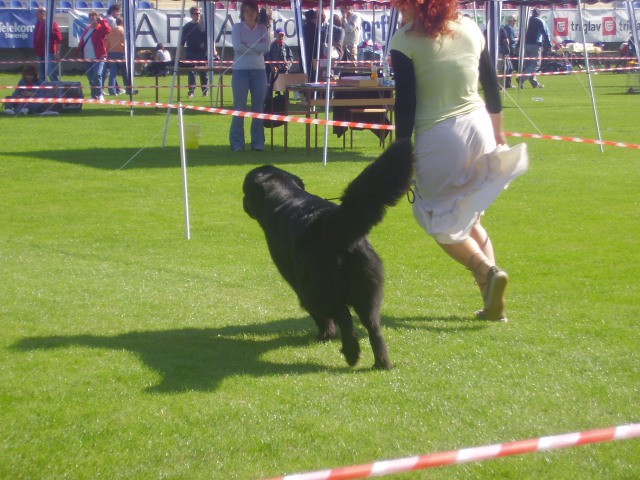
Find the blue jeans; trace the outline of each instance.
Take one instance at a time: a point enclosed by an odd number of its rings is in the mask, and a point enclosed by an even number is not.
[[[109,95],[116,95],[118,92],[117,76],[119,72],[122,76],[124,84],[128,92],[130,85],[129,78],[125,61],[125,52],[108,52],[108,60],[120,60],[117,62],[108,62],[109,70]]]
[[[199,53],[189,52],[186,53],[186,61],[191,60],[201,61],[207,62],[207,53],[203,51]],[[188,71],[188,81],[189,93],[193,93],[197,85],[196,80],[196,71]],[[208,76],[206,72],[201,71],[199,72],[200,82],[201,88],[204,94],[204,89],[207,88],[208,80]],[[200,66],[198,67],[206,66],[206,63],[201,63],[189,64],[188,62],[184,62],[188,64],[185,66]]]
[[[60,81],[59,74],[59,68],[58,63],[54,60],[52,60],[54,54],[51,54],[49,58],[48,67],[48,80],[56,82]],[[46,81],[45,72],[45,57],[37,56],[38,64],[39,76],[42,81]]]
[[[88,78],[91,89],[91,94],[92,98],[97,99],[103,94],[102,88],[103,82],[103,74],[105,63],[104,61],[86,61],[84,65],[87,78]]]
[[[531,57],[531,59],[524,61],[523,70],[523,74],[520,78],[520,84],[523,85],[528,78],[531,84],[534,87],[538,85],[535,74],[540,68],[542,61],[542,52],[543,50],[542,46],[531,44],[525,44],[525,57]]]
[[[232,89],[234,100],[234,110],[247,111],[247,106],[248,94],[250,91],[252,100],[251,107],[252,112],[263,113],[267,84],[266,73],[264,69],[246,69],[244,70],[233,70],[232,77]],[[231,120],[231,125],[229,137],[231,147],[233,151],[245,149],[244,117],[239,117],[233,116]],[[252,149],[263,150],[265,142],[263,120],[253,118],[251,122],[251,145]]]

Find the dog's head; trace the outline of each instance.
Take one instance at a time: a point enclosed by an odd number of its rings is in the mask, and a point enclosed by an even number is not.
[[[136,52],[136,59],[145,60],[153,60],[154,58],[154,53],[150,50],[140,50]]]
[[[302,179],[286,171],[271,165],[265,165],[251,170],[246,176],[243,185],[243,194],[244,192],[243,204],[245,212],[252,218],[257,219],[259,213],[263,208],[276,205],[285,201],[291,197],[291,192],[295,190],[305,190],[305,186]]]

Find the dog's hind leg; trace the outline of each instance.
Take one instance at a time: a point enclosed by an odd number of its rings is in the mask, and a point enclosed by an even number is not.
[[[380,322],[380,303],[376,301],[372,303],[367,303],[367,305],[354,305],[354,309],[367,330],[370,342],[373,352],[375,360],[373,368],[378,369],[384,369],[389,370],[393,368],[393,364],[388,354],[386,343],[381,331]]]
[[[342,352],[347,362],[350,366],[354,366],[358,363],[360,356],[360,348],[353,322],[351,314],[348,308],[346,306],[335,315],[335,320],[341,332]]]
[[[337,338],[336,327],[334,321],[330,318],[326,318],[322,316],[316,314],[310,313],[317,326],[319,330],[318,339],[320,341],[328,341]]]

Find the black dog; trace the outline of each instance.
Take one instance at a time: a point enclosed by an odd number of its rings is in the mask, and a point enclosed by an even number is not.
[[[383,270],[381,260],[366,237],[372,227],[382,220],[387,206],[395,205],[409,187],[413,169],[412,145],[408,140],[393,144],[373,163],[348,185],[339,205],[306,192],[303,182],[300,178],[276,167],[268,165],[256,168],[248,173],[244,182],[244,208],[248,215],[257,220],[264,231],[271,256],[279,271],[296,293],[302,307],[308,311],[318,326],[321,340],[336,338],[336,323],[340,330],[342,338],[342,351],[349,365],[354,366],[359,360],[360,350],[349,307],[353,308],[367,330],[375,358],[374,368],[389,369],[393,368],[380,327],[380,314],[383,286]]]

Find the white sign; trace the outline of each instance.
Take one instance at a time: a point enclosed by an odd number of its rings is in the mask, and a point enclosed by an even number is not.
[[[627,40],[631,32],[631,26],[626,9],[603,9],[583,10],[583,25],[580,25],[577,11],[573,9],[541,10],[541,17],[547,24],[553,39],[559,43],[566,39],[581,42],[583,31],[587,42],[622,42]],[[159,42],[168,47],[176,47],[181,26],[191,19],[186,15],[183,19],[180,11],[143,10],[137,12],[136,35],[136,48],[153,48]],[[390,10],[363,10],[357,12],[363,18],[363,28],[362,41],[371,40],[384,45],[389,31],[389,18]],[[224,10],[216,10],[214,27],[216,34],[215,44],[218,48],[231,47],[231,27],[240,20],[238,10],[229,11],[228,16]],[[278,10],[273,12],[273,28],[284,28],[287,38],[287,45],[297,46],[294,17],[292,10]],[[88,15],[87,11],[70,10],[69,15],[69,46],[76,47],[81,34],[88,22]],[[486,26],[484,9],[473,10],[462,10],[482,27]],[[510,15],[519,13],[515,10],[503,10],[502,24],[506,24],[506,18]]]

